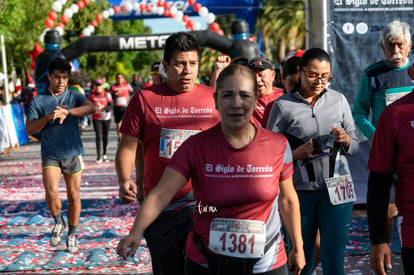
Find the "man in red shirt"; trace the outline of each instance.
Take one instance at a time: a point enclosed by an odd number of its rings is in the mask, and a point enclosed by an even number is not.
[[[165,168],[176,150],[189,136],[212,127],[219,122],[219,115],[216,110],[213,96],[214,90],[203,85],[196,84],[199,64],[199,47],[197,42],[191,35],[181,32],[172,35],[167,39],[164,51],[163,66],[167,75],[166,82],[143,89],[132,98],[127,109],[121,128],[122,135],[116,158],[116,168],[120,190],[120,197],[123,202],[133,202],[138,195],[139,200],[157,186]],[[171,203],[149,227],[143,232],[150,251],[154,274],[184,275],[184,249],[187,235],[191,228],[195,202],[192,192],[191,182],[188,182],[177,194]],[[131,178],[135,162],[137,185]]]
[[[247,66],[255,72],[256,76],[258,91],[258,97],[257,101],[256,108],[251,118],[252,122],[256,125],[261,126],[264,113],[266,106],[284,94],[283,89],[277,88],[273,86],[273,82],[276,74],[272,63],[267,59],[263,57],[255,57],[250,59]]]
[[[383,110],[377,123],[368,165],[370,172],[368,183],[367,206],[368,225],[372,244],[370,258],[372,267],[376,274],[385,275],[387,270],[392,268],[390,247],[387,242],[386,227],[387,208],[390,197],[390,191],[394,174],[398,176],[395,192],[395,201],[401,219],[402,260],[405,274],[414,274],[414,160],[414,93],[412,92],[388,106]],[[410,77],[414,80],[414,65],[407,70]]]

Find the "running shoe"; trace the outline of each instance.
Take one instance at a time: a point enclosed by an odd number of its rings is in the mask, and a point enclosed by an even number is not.
[[[102,163],[102,158],[98,158],[96,161],[96,163],[99,163],[97,164]]]
[[[103,161],[105,162],[109,162],[110,161],[107,156],[108,155],[103,155]]]
[[[53,247],[54,247],[58,246],[61,242],[62,239],[61,238],[62,233],[65,227],[65,225],[63,224],[55,224],[53,227],[50,241],[50,245]]]
[[[67,245],[67,251],[73,253],[79,252],[77,251],[80,249],[78,249],[76,236],[73,233],[72,235],[68,235],[66,243]]]

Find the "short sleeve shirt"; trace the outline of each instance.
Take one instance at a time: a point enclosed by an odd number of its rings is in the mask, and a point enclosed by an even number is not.
[[[206,86],[197,84],[193,90],[185,93],[177,93],[170,90],[166,84],[160,84],[149,87],[134,95],[129,104],[120,130],[123,134],[138,138],[142,141],[144,157],[144,188],[146,193],[149,193],[158,183],[169,161],[174,153],[186,138],[194,134],[207,129],[218,123],[220,119],[215,107],[213,94],[214,90]],[[175,197],[175,199],[180,198],[191,191],[191,184],[187,184]]]
[[[240,149],[233,148],[227,141],[221,131],[220,124],[213,128],[189,138],[178,150],[169,164],[171,168],[179,172],[186,178],[192,178],[194,196],[196,200],[196,208],[194,216],[194,229],[200,236],[206,246],[208,246],[210,224],[213,218],[223,218],[257,220],[266,222],[266,238],[267,244],[278,233],[281,225],[278,210],[279,183],[293,175],[292,155],[288,142],[284,136],[261,128],[257,128],[257,134],[251,143]],[[276,241],[272,251],[265,254],[265,257],[258,262],[256,272],[262,272],[274,269],[286,263],[286,253],[283,248],[283,242],[280,237]],[[186,253],[190,259],[200,264],[205,264],[205,259],[195,246],[190,233],[187,240]]]
[[[53,122],[49,121],[41,131],[41,155],[43,159],[52,159],[59,160],[79,155],[84,155],[84,149],[80,135],[79,124],[79,117],[68,116],[61,125],[57,119]],[[49,92],[33,97],[29,104],[26,114],[28,120],[37,120],[53,111],[57,105],[62,106],[66,106],[70,109],[81,106],[87,99],[82,93],[66,90],[65,92],[55,97]]]

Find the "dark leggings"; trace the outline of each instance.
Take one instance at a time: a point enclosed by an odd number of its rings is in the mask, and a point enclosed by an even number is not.
[[[414,274],[414,248],[412,247],[402,247],[402,259],[403,263],[404,273],[408,275],[409,274]]]
[[[185,263],[185,270],[184,275],[209,275],[208,269],[199,265],[191,260],[187,257],[186,256]],[[287,264],[284,265],[278,268],[267,272],[261,273],[255,273],[255,275],[288,275]]]
[[[98,158],[101,158],[101,141],[103,144],[103,155],[106,155],[107,148],[108,142],[108,135],[110,127],[110,124],[111,120],[97,120],[93,119],[93,127],[95,132],[96,140],[95,138],[96,144],[97,154]]]

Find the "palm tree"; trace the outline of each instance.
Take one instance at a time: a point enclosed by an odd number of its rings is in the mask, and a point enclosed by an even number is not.
[[[303,48],[305,44],[306,25],[305,12],[305,0],[263,0],[263,8],[256,22],[256,34],[260,34],[263,38],[263,49],[268,58],[279,62],[283,60],[287,52],[291,51],[291,50]]]

